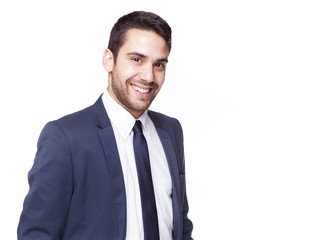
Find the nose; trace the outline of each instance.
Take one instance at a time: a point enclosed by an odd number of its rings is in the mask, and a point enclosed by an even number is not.
[[[141,69],[140,74],[140,79],[145,81],[149,83],[153,82],[154,80],[154,75],[153,66],[147,64]]]

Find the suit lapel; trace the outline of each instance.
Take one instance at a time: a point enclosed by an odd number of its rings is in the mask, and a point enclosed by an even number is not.
[[[114,134],[111,124],[103,104],[101,96],[94,106],[93,110],[97,124],[99,127],[98,135],[100,140],[106,157],[106,161],[108,169],[112,193],[114,197],[117,210],[119,233],[119,239],[125,239],[126,231],[126,200],[124,180],[122,170],[121,164]]]
[[[174,227],[173,232],[175,240],[181,239],[181,232],[182,226],[180,202],[179,200],[180,198],[179,191],[180,184],[177,155],[175,151],[173,143],[167,131],[166,131],[159,127],[158,119],[154,118],[156,117],[150,113],[150,116],[155,126],[161,141],[167,160],[172,181],[172,191],[173,197],[172,195],[173,203],[173,221]]]

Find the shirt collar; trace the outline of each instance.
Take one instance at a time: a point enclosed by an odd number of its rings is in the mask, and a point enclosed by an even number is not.
[[[107,91],[105,91],[102,96],[102,100],[106,110],[108,116],[112,124],[118,131],[123,139],[126,140],[127,138],[130,134],[132,130],[136,120],[131,114],[114,100]],[[147,127],[150,125],[149,122],[148,110],[147,110],[137,119],[142,122],[143,130],[146,130],[146,125]]]

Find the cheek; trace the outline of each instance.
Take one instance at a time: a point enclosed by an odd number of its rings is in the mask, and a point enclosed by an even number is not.
[[[115,70],[117,75],[121,80],[121,81],[125,83],[127,80],[132,78],[136,76],[137,74],[137,70],[129,64],[119,63]],[[122,67],[119,67],[120,66]]]
[[[161,73],[156,73],[155,76],[155,81],[160,88],[161,88],[161,87],[163,84],[165,80],[165,72],[159,72]]]
[[[127,79],[130,79],[136,76],[137,74],[138,76],[138,72],[136,68],[131,66],[130,66],[126,68],[124,73]]]

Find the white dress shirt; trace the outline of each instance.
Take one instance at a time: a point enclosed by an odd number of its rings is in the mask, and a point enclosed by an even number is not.
[[[117,103],[106,90],[102,97],[102,100],[113,128],[119,154],[124,178],[126,197],[127,217],[126,240],[144,240],[144,235],[142,213],[140,195],[139,185],[134,154],[133,143],[133,133],[132,129],[136,120],[131,114]],[[171,240],[173,227],[172,194],[172,184],[167,160],[159,137],[154,125],[148,115],[148,111],[145,111],[139,119],[142,123],[143,129],[143,133],[146,139],[149,153],[152,177],[156,203],[160,236],[160,240]]]

